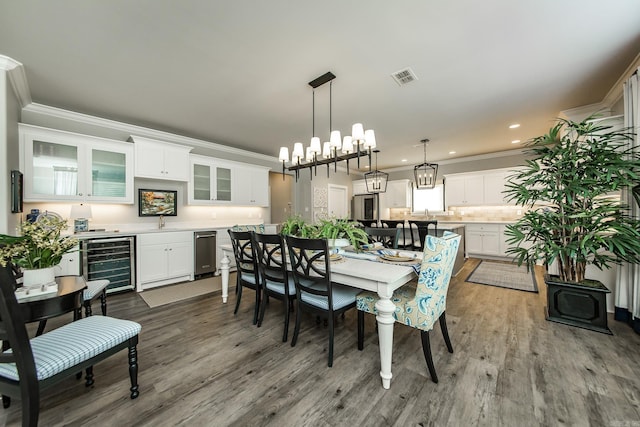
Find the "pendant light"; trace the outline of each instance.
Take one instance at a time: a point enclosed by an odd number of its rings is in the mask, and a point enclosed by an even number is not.
[[[377,165],[377,154],[380,150],[373,150],[373,153],[375,153],[375,171],[370,171],[364,174],[365,181],[368,194],[369,193],[385,193],[386,191],[388,179],[389,174],[378,170]]]
[[[424,162],[421,164],[414,167],[414,178],[417,189],[433,189],[435,186],[437,175],[438,165],[434,163],[428,163],[426,155],[426,146],[430,139],[423,139],[420,141],[423,145],[424,151]]]

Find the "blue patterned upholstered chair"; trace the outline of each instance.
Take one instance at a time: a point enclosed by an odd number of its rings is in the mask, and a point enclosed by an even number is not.
[[[446,232],[442,239],[431,235],[426,236],[422,262],[417,283],[412,282],[396,290],[391,299],[396,308],[393,314],[396,322],[419,329],[421,333],[421,337],[424,356],[433,382],[437,383],[438,381],[432,358],[429,336],[429,331],[433,329],[435,322],[439,321],[442,333],[449,352],[453,352],[447,329],[445,316],[447,292],[454,264],[460,241],[460,236],[454,233]],[[376,314],[375,304],[379,298],[377,294],[365,291],[357,295],[358,321],[358,347],[362,349],[364,329],[364,312]]]
[[[138,370],[137,351],[138,335],[142,327],[135,322],[102,316],[92,316],[69,323],[42,335],[29,339],[21,309],[15,297],[15,279],[9,266],[0,268],[0,340],[8,344],[9,349],[0,354],[0,392],[3,396],[3,407],[8,407],[11,402],[10,397],[20,398],[22,407],[22,426],[38,426],[40,391],[56,384],[60,381],[76,374],[86,368],[87,373],[85,386],[89,387],[94,384],[92,365],[124,349],[128,349],[128,368],[131,382],[130,393],[131,400],[139,396],[137,377]]]
[[[286,240],[290,259],[290,267],[295,283],[297,297],[296,302],[296,322],[291,344],[295,346],[300,328],[301,313],[303,310],[327,317],[329,330],[329,341],[328,366],[332,368],[333,360],[334,329],[335,317],[349,309],[355,308],[356,296],[360,291],[359,289],[332,283],[327,241],[326,239],[309,239],[286,236]]]
[[[279,234],[267,234],[255,233],[255,251],[258,263],[260,273],[261,287],[263,291],[263,295],[260,307],[259,317],[257,326],[260,327],[264,318],[264,313],[269,297],[273,297],[282,301],[284,310],[284,323],[283,342],[287,342],[289,322],[289,315],[294,301],[296,297],[296,292],[293,277],[288,273],[287,268],[285,245],[283,236]]]
[[[254,231],[234,231],[228,230],[231,239],[237,270],[236,281],[236,304],[234,314],[237,314],[241,300],[242,294],[242,289],[246,287],[254,290],[256,294],[253,321],[253,325],[257,324],[261,297],[261,290],[259,278],[259,270],[253,244],[254,239],[253,235]]]

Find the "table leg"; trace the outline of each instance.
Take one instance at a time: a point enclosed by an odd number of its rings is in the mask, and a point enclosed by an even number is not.
[[[392,376],[391,369],[392,361],[393,339],[393,330],[395,321],[393,317],[393,313],[395,309],[395,305],[390,300],[390,295],[384,295],[379,291],[380,298],[375,304],[378,314],[376,317],[378,325],[378,330],[379,344],[381,368],[380,375],[382,379],[382,384],[384,389],[389,389]]]
[[[221,278],[222,286],[222,295],[223,303],[227,303],[228,295],[229,279],[230,261],[228,256],[227,251],[223,250],[223,257],[220,263]]]

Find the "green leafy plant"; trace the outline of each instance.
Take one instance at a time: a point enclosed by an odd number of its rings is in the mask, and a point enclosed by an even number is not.
[[[527,142],[527,154],[532,156],[523,167],[509,176],[505,193],[508,199],[529,209],[519,221],[506,227],[507,243],[513,246],[506,251],[520,264],[526,263],[531,266],[541,261],[548,265],[556,260],[561,281],[584,282],[586,266],[590,263],[601,270],[623,262],[637,263],[640,259],[640,222],[630,216],[628,206],[620,202],[619,192],[638,183],[640,172],[640,159],[627,145],[634,135],[628,129],[616,130],[611,126],[600,124],[592,116],[581,122],[559,119],[547,134],[534,138]]]
[[[23,222],[20,228],[21,236],[0,235],[0,265],[4,266],[9,262],[26,269],[38,269],[56,266],[62,260],[62,256],[78,245],[78,240],[72,236],[61,237],[61,232],[67,228],[67,220],[46,217],[36,222]]]
[[[343,239],[348,239],[354,248],[360,248],[360,245],[368,243],[368,237],[364,230],[358,226],[357,222],[346,219],[337,218],[323,219],[319,221],[317,225],[309,224],[301,216],[295,216],[287,219],[282,225],[281,234],[286,235],[294,235],[299,237],[312,238]]]

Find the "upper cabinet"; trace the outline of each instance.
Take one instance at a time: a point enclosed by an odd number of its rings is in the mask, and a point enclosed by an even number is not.
[[[512,174],[512,169],[501,169],[482,172],[447,175],[445,181],[445,200],[446,206],[500,205],[505,205],[510,203],[505,200],[506,179]]]
[[[24,193],[24,200],[28,202],[43,201],[68,201],[122,203],[133,203],[133,144],[85,135],[28,125],[19,124],[21,163],[25,172]]]
[[[222,204],[248,206],[269,206],[268,168],[243,164],[200,155],[190,155],[191,175],[189,183],[189,190],[188,203],[194,205],[218,205]]]
[[[189,204],[200,205],[223,204],[231,204],[232,198],[232,186],[233,180],[231,164],[215,158],[204,156],[190,155],[191,177],[189,183]]]
[[[233,196],[232,198],[235,205],[260,206],[265,207],[269,206],[269,177],[268,173],[269,169],[256,166],[241,165],[236,167],[235,172],[235,179]]]
[[[130,140],[134,142],[135,156],[135,177],[181,181],[189,181],[190,177],[189,160],[189,153],[192,147],[158,141],[136,136],[131,136]]]
[[[400,180],[387,181],[387,188],[385,193],[380,193],[380,206],[382,209],[387,208],[411,208],[411,181],[407,179]]]

